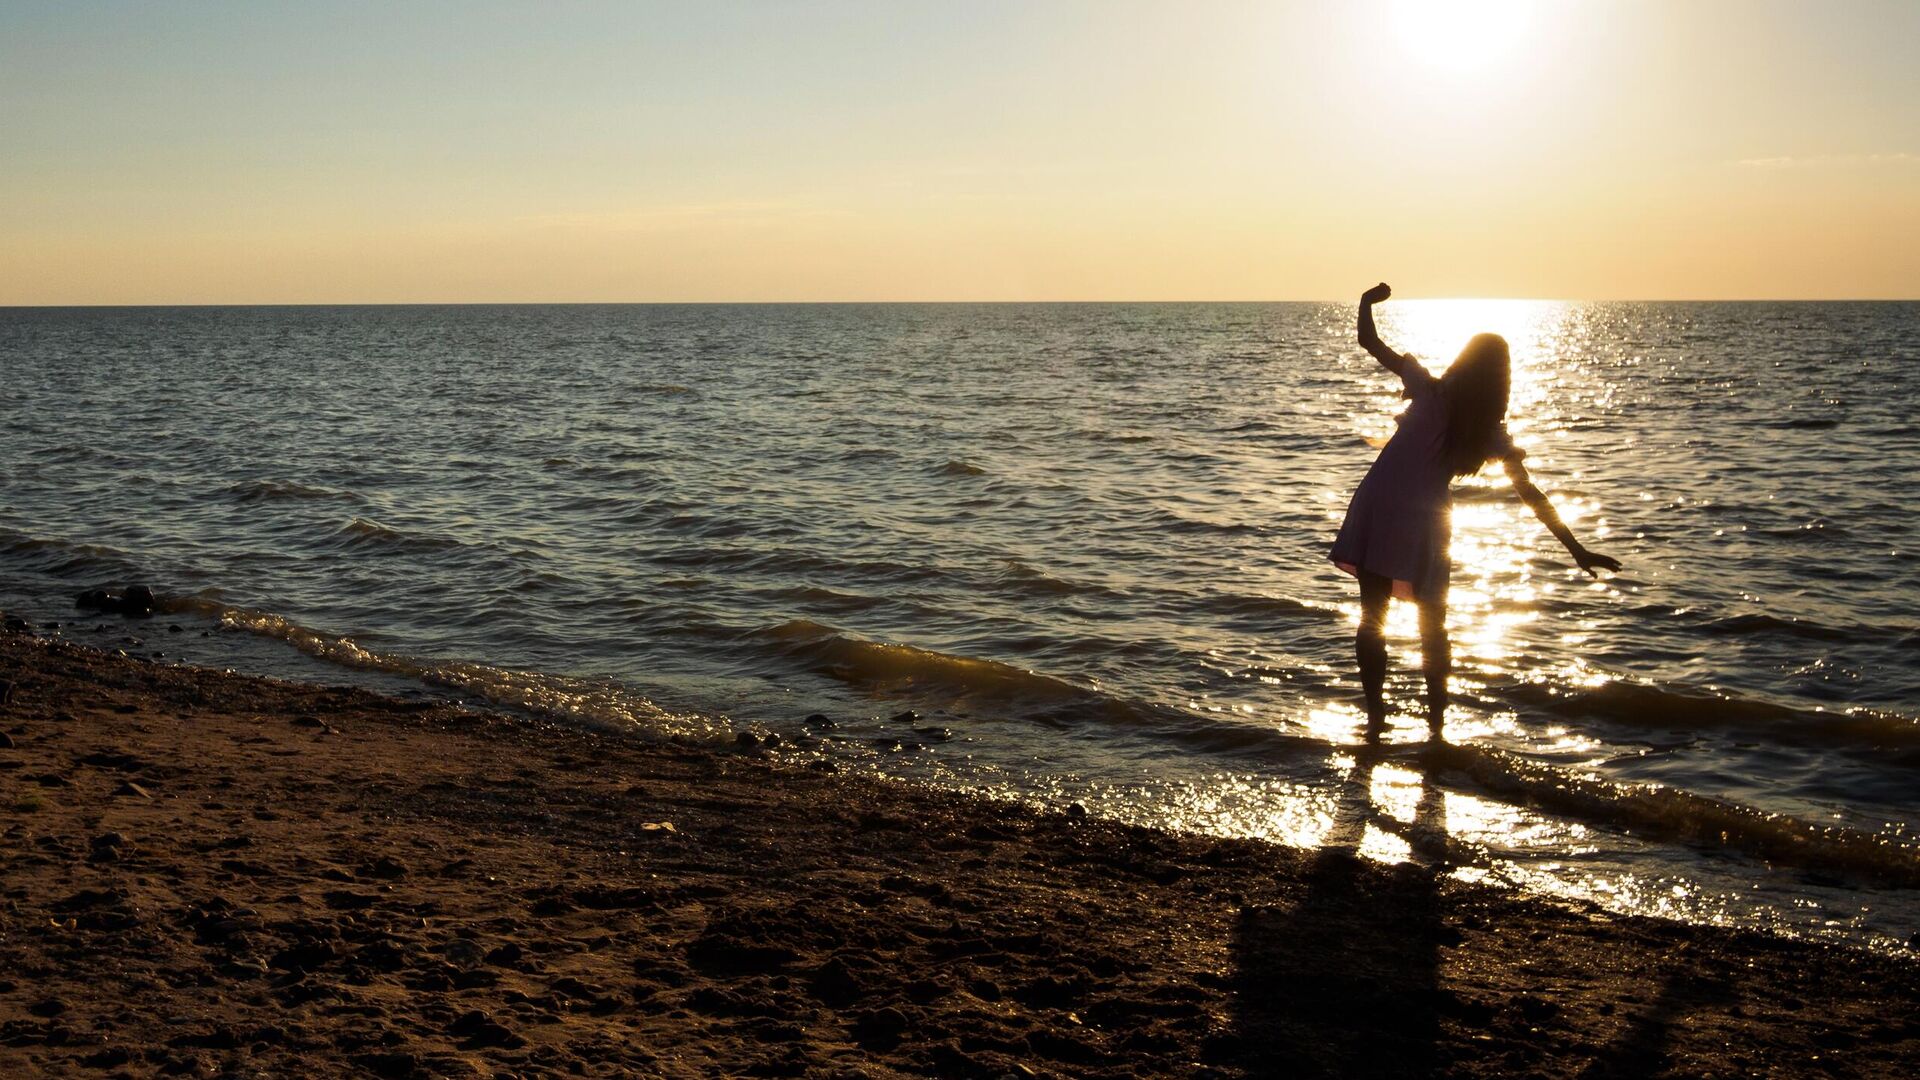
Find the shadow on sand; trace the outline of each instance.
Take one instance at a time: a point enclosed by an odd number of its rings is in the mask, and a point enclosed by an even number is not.
[[[1235,927],[1236,1055],[1250,1077],[1413,1077],[1443,1074],[1462,1064],[1526,1070],[1548,1056],[1577,1067],[1582,1080],[1622,1080],[1659,1074],[1675,1066],[1675,1029],[1703,1011],[1715,1011],[1740,998],[1726,977],[1689,960],[1588,954],[1542,945],[1538,959],[1546,965],[1565,965],[1561,982],[1582,986],[1626,976],[1639,988],[1657,988],[1650,1002],[1635,993],[1619,997],[1625,1008],[1582,1032],[1541,1033],[1538,1027],[1560,1010],[1530,993],[1504,993],[1505,1001],[1468,1003],[1441,982],[1442,947],[1461,944],[1462,933],[1441,916],[1440,880],[1456,862],[1446,827],[1444,795],[1430,777],[1439,759],[1425,748],[1413,754],[1370,744],[1359,749],[1338,788],[1332,823],[1297,884],[1272,904],[1242,908]],[[1359,851],[1394,847],[1403,842],[1407,860],[1388,866],[1362,857]],[[1473,957],[1454,957],[1459,969],[1472,982]],[[1667,930],[1676,949],[1685,946],[1684,930]],[[1450,1020],[1451,1038],[1443,1038],[1442,1020]]]
[[[1435,1071],[1441,991],[1438,986],[1440,945],[1459,941],[1459,933],[1441,922],[1437,879],[1449,866],[1443,797],[1422,762],[1371,744],[1360,748],[1338,791],[1333,823],[1312,858],[1296,895],[1271,905],[1242,909],[1236,928],[1238,1039],[1243,1062],[1252,1076],[1421,1076]],[[1357,853],[1370,829],[1407,843],[1410,860],[1389,867],[1370,862]]]

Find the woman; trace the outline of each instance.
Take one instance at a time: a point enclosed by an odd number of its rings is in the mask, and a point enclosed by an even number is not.
[[[1442,377],[1435,379],[1412,356],[1396,353],[1382,342],[1374,327],[1371,307],[1392,295],[1384,282],[1362,295],[1358,321],[1359,344],[1403,380],[1412,404],[1353,496],[1330,558],[1359,581],[1362,607],[1355,648],[1366,698],[1369,737],[1376,737],[1385,726],[1384,684],[1386,665],[1384,623],[1390,599],[1397,596],[1418,605],[1430,732],[1437,738],[1442,732],[1451,662],[1445,620],[1450,563],[1450,484],[1454,478],[1474,474],[1489,460],[1501,459],[1518,495],[1589,574],[1620,569],[1617,560],[1585,549],[1562,523],[1545,495],[1533,485],[1504,424],[1510,384],[1508,343],[1494,333],[1474,336]]]

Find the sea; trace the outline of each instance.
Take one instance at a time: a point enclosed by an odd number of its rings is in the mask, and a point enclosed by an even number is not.
[[[1357,588],[1326,557],[1348,499],[1404,406],[1396,380],[1356,348],[1351,304],[613,305],[0,309],[0,607],[51,634],[148,658],[447,699],[661,739],[760,743],[753,753],[1180,831],[1354,847],[1361,855],[1591,906],[1899,952],[1920,947],[1920,304],[1394,300],[1380,309],[1382,335],[1438,372],[1476,331],[1507,335],[1516,365],[1509,425],[1536,480],[1577,535],[1624,567],[1590,580],[1517,500],[1497,468],[1456,484],[1451,609],[1455,703],[1439,743],[1425,730],[1414,611],[1397,603],[1389,624],[1391,725],[1377,746],[1366,739],[1353,656]],[[142,620],[76,609],[80,591],[136,584],[154,588],[162,610]]]

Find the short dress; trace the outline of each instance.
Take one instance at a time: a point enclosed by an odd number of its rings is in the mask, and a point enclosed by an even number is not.
[[[1411,403],[1398,419],[1398,426],[1354,494],[1329,556],[1338,567],[1357,577],[1362,571],[1392,579],[1394,597],[1425,602],[1444,599],[1451,575],[1450,543],[1451,473],[1442,455],[1448,413],[1439,380],[1409,358],[1402,374]],[[1520,455],[1503,423],[1490,442],[1487,458],[1512,458]]]

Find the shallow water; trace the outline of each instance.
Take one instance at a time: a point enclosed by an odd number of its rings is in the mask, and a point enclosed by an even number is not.
[[[1438,369],[1474,331],[1505,332],[1517,364],[1511,429],[1574,531],[1627,564],[1617,578],[1585,580],[1493,474],[1463,484],[1455,508],[1456,705],[1444,749],[1423,746],[1424,723],[1399,715],[1384,754],[1362,753],[1351,651],[1355,590],[1324,558],[1345,503],[1398,409],[1397,386],[1352,345],[1352,308],[1335,305],[632,306],[0,310],[0,608],[68,622],[80,588],[144,580],[175,602],[147,624],[84,616],[63,631],[77,639],[242,669],[408,686],[651,731],[729,737],[735,725],[799,734],[816,711],[838,724],[796,754],[1181,828],[1317,843],[1343,778],[1360,769],[1381,811],[1409,821],[1427,784],[1443,792],[1448,871],[1639,910],[1897,947],[1919,928],[1920,824],[1920,586],[1911,509],[1920,502],[1920,305],[1414,302],[1386,306],[1382,334]],[[1393,617],[1394,698],[1417,706],[1417,645],[1408,609]],[[1360,847],[1383,859],[1424,858],[1399,834],[1370,829]]]

